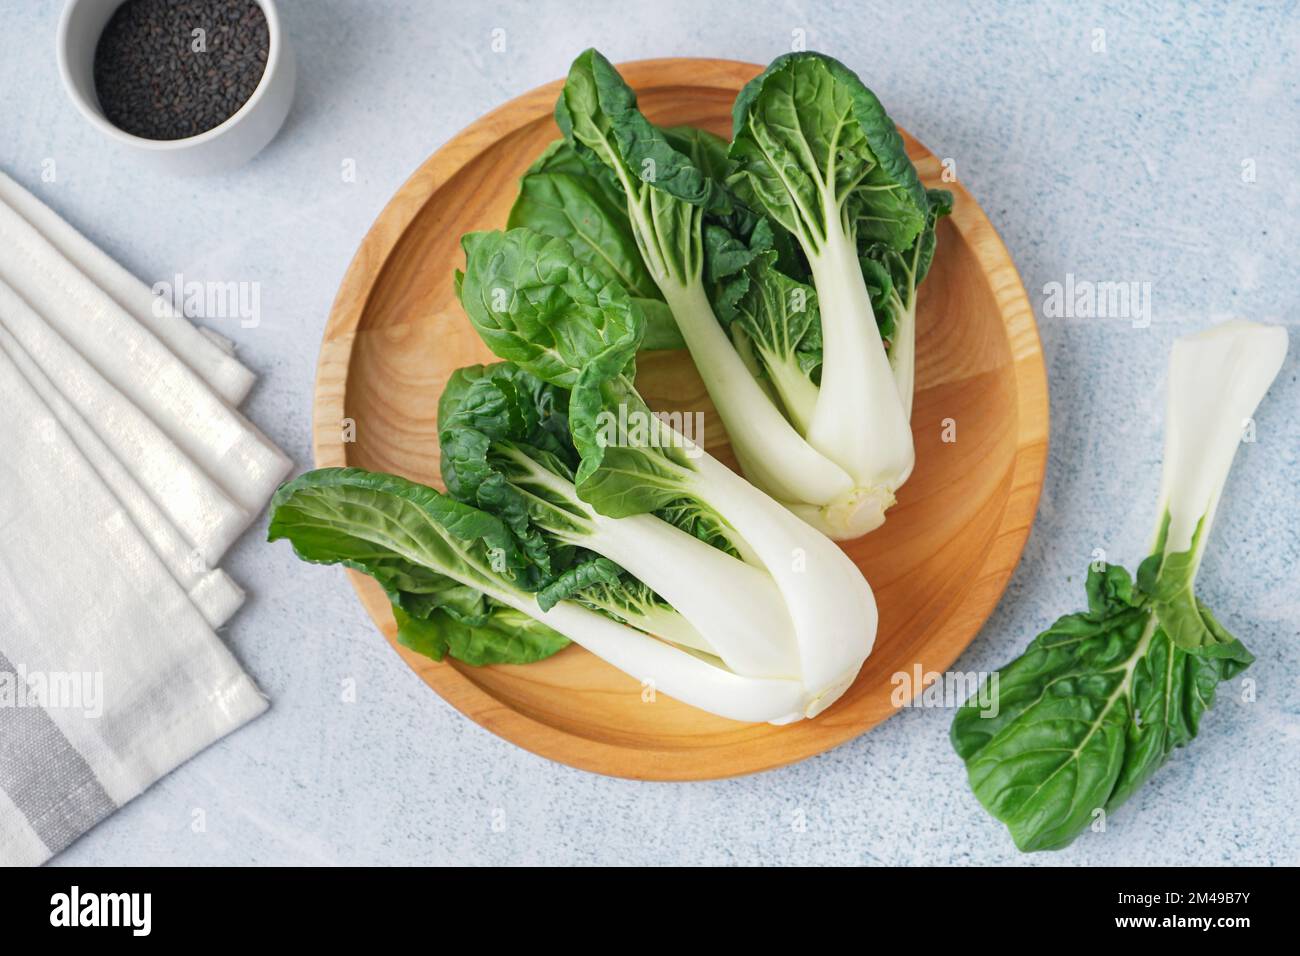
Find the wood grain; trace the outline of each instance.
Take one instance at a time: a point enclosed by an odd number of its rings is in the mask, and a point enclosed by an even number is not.
[[[819,718],[780,728],[726,721],[664,697],[644,703],[639,683],[575,646],[537,665],[481,668],[429,661],[394,644],[395,626],[384,594],[369,578],[350,574],[365,608],[407,663],[450,704],[491,731],[537,754],[591,771],[632,778],[674,780],[716,778],[764,770],[812,756],[860,734],[892,714],[893,674],[946,670],[969,643],[997,602],[1019,557],[1035,514],[1047,453],[1049,399],[1036,325],[1015,266],[981,208],[959,183],[940,183],[940,160],[903,134],[923,181],[955,192],[954,214],[940,225],[938,255],[920,296],[917,383],[913,421],[917,465],[882,529],[845,547],[873,585],[881,613],[876,647],[851,690]],[[439,485],[435,405],[449,374],[462,365],[491,360],[453,296],[451,271],[463,263],[458,238],[467,231],[502,227],[524,168],[558,132],[551,117],[561,81],[526,94],[481,118],[426,161],[393,197],[361,244],[338,293],[324,336],[315,391],[314,447],[318,466],[364,466]],[[662,58],[620,66],[652,122],[691,124],[728,137],[734,94],[762,68],[733,61]],[[659,353],[641,363],[637,383],[653,407],[705,412],[707,448],[735,467],[725,434],[686,353]],[[942,440],[949,422],[957,440]]]

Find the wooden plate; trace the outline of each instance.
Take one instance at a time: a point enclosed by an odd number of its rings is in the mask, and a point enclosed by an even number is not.
[[[1041,487],[1047,450],[1048,406],[1045,373],[1035,321],[1014,264],[980,207],[958,183],[940,183],[940,160],[904,133],[923,182],[954,190],[955,213],[941,224],[938,255],[921,293],[914,426],[918,463],[882,529],[846,547],[873,585],[881,614],[877,642],[855,685],[819,718],[783,727],[735,723],[665,698],[643,703],[639,684],[575,645],[539,664],[482,668],[434,662],[393,645],[412,668],[452,705],[491,731],[535,753],[587,770],[631,778],[674,780],[716,778],[764,770],[809,757],[861,734],[893,713],[894,674],[945,670],[967,646],[998,600],[1028,536]],[[315,393],[314,446],[318,466],[360,466],[439,485],[436,403],[449,373],[463,365],[492,360],[454,298],[451,271],[464,263],[457,241],[466,231],[503,227],[523,170],[558,133],[551,115],[562,82],[554,82],[520,97],[475,122],[426,161],[395,195],[367,234],[343,281],[324,334]],[[691,124],[729,137],[731,105],[738,90],[762,68],[723,60],[659,59],[621,66],[650,120],[666,125]],[[734,467],[734,459],[688,354],[663,352],[640,363],[638,386],[653,406],[705,411],[707,449]],[[370,578],[351,573],[362,603],[391,643],[396,631],[386,598]]]

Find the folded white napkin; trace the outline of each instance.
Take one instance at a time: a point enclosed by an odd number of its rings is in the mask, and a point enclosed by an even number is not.
[[[63,256],[37,229],[4,202],[0,201],[0,277],[110,384],[150,416],[156,425],[234,501],[251,514],[258,513],[291,466],[287,458],[187,365],[178,360],[164,343]],[[60,376],[47,367],[56,382]]]
[[[194,517],[184,509],[172,508],[172,514],[165,513],[126,466],[46,376],[4,325],[0,325],[0,349],[18,370],[131,518],[176,582],[183,588],[209,625],[214,628],[222,626],[242,604],[244,593],[224,571],[208,568],[220,555],[209,557],[202,547],[183,537],[174,520]],[[176,468],[165,478],[182,478],[182,482],[170,481],[172,488],[181,483],[194,501],[213,490],[196,486],[206,476],[185,474],[193,465],[176,457]],[[13,293],[0,282],[0,314],[12,314],[15,308]],[[169,494],[168,482],[153,482],[151,490]],[[131,430],[113,431],[113,437],[132,437]],[[230,504],[230,514],[242,517],[244,513]],[[136,461],[154,475],[158,472],[147,463]],[[163,496],[160,500],[172,503],[177,499]],[[143,446],[135,442],[127,451]],[[116,395],[110,402],[121,400]]]
[[[207,566],[214,566],[251,521],[252,512],[236,503],[157,426],[149,414],[125,398],[5,283],[0,280],[0,323],[16,343],[124,466],[172,525],[177,533]]]
[[[113,494],[64,427],[4,350],[0,350],[0,448],[0,591],[4,604],[0,625],[0,865],[40,863],[169,771],[266,708],[266,703],[140,531],[132,515]]]
[[[0,173],[0,445],[0,700],[0,865],[42,862],[187,758],[266,709],[264,700],[213,631],[237,609],[244,595],[216,563],[259,512],[290,467],[290,461],[234,408],[252,384],[252,374],[227,349],[174,313],[156,313],[151,292],[26,191]]]
[[[138,320],[233,407],[241,404],[254,382],[255,376],[230,353],[228,342],[223,346],[216,337],[205,334],[182,317],[176,315],[170,304],[154,295],[150,288],[87,239],[34,195],[0,171],[0,199],[43,235],[45,239],[92,282],[111,297],[120,307]]]

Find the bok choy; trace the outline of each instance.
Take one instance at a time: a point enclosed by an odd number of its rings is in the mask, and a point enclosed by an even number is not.
[[[834,544],[715,460],[649,410],[634,387],[635,358],[645,333],[645,314],[620,283],[581,261],[568,241],[523,228],[465,236],[466,267],[455,284],[475,330],[504,362],[459,370],[445,387],[438,410],[444,494],[395,476],[342,468],[310,472],[283,487],[273,503],[271,539],[289,538],[303,560],[346,565],[375,577],[392,601],[402,643],[439,659],[447,654],[472,663],[527,663],[575,642],[664,694],[733,720],[784,722],[815,716],[847,690],[872,647],[876,625],[875,598],[856,567]]]
[[[1121,566],[1092,566],[1087,577],[1088,610],[1060,618],[1017,659],[999,671],[994,708],[986,686],[959,710],[950,732],[953,746],[966,765],[972,789],[983,806],[1006,825],[1020,850],[1059,849],[1131,796],[1177,749],[1196,737],[1202,719],[1214,702],[1218,685],[1239,675],[1254,659],[1196,596],[1194,585],[1226,479],[1244,427],[1280,369],[1287,349],[1286,330],[1235,320],[1176,341],[1170,360],[1163,474],[1151,553],[1139,566],[1135,581]]]
[[[577,462],[560,413],[566,392],[539,380],[513,363],[459,369],[445,388],[439,412],[443,480],[452,495],[501,517],[544,571],[554,571],[550,552],[558,547],[581,549],[606,560],[581,560],[555,576],[537,595],[543,611],[576,588],[586,603],[681,646],[707,652],[735,672],[749,676],[795,678],[800,672],[790,620],[772,576],[670,522],[683,512],[669,511],[670,521],[649,513],[608,518],[579,497],[574,481]],[[644,585],[646,593],[632,595],[616,573],[620,567]],[[699,587],[701,576],[713,582],[709,590]],[[610,587],[591,591],[590,584],[603,584]],[[728,594],[728,601],[718,601],[717,593]]]
[[[579,261],[569,243],[522,227],[504,232],[475,233],[465,237],[466,269],[456,282],[464,309],[491,352],[568,393],[568,425],[579,460],[571,481],[578,497],[607,519],[664,513],[699,537],[722,543],[740,561],[768,576],[778,590],[792,629],[798,672],[806,694],[803,712],[810,717],[831,703],[852,683],[875,638],[876,612],[871,590],[851,560],[835,545],[701,449],[648,408],[634,386],[635,359],[644,331],[644,318],[620,285]],[[728,580],[700,574],[693,584],[730,606],[740,593]]]
[[[390,593],[403,644],[437,659],[448,653],[471,664],[528,663],[549,656],[573,641],[631,675],[684,702],[732,719],[747,721],[789,720],[802,716],[804,690],[799,681],[747,678],[685,651],[573,599],[559,600],[544,611],[537,600],[535,569],[520,551],[510,529],[497,517],[406,479],[357,469],[324,469],[306,473],[282,487],[273,500],[270,540],[288,538],[300,558],[313,563],[340,564],[371,575]]]
[[[795,239],[807,263],[820,317],[821,354],[820,377],[815,396],[808,394],[802,410],[807,443],[840,466],[852,480],[852,489],[830,502],[804,501],[795,510],[816,525],[854,537],[878,526],[915,463],[910,424],[915,355],[915,292],[933,257],[935,220],[952,208],[950,195],[922,188],[897,131],[877,98],[852,71],[828,56],[801,52],[781,56],[741,91],[734,105],[730,157],[738,164],[737,187]],[[876,311],[886,310],[892,346],[887,356]],[[874,308],[869,283],[877,287]]]
[[[747,477],[831,538],[854,538],[878,526],[913,464],[909,421],[914,358],[916,290],[934,255],[934,222],[951,208],[949,194],[922,190],[893,126],[868,90],[834,61],[808,54],[809,69],[834,63],[833,82],[812,78],[785,119],[807,142],[782,144],[786,152],[772,159],[784,174],[801,162],[831,183],[820,195],[778,202],[747,144],[776,119],[772,93],[757,79],[737,100],[737,140],[729,147],[706,132],[658,129],[638,111],[635,95],[604,56],[590,49],[575,59],[555,113],[570,150],[586,165],[587,197],[622,193],[626,214],[617,224],[630,230],[641,260],[694,359]],[[580,257],[594,244],[574,237],[580,204],[569,202],[565,218],[546,211],[535,199],[544,181],[528,176],[511,221],[575,240]],[[834,206],[832,235],[788,213],[815,199],[821,215]],[[741,125],[742,104],[760,103],[767,119]],[[628,259],[625,233],[599,259]],[[830,92],[825,102],[812,95],[814,81]],[[889,358],[877,322],[891,335]],[[640,270],[626,266],[621,272],[640,281]],[[663,309],[650,312],[662,324]]]

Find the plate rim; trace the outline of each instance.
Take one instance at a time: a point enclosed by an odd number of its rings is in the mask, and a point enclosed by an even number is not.
[[[396,642],[394,621],[386,603],[375,601],[370,578],[350,569],[347,575],[369,617],[407,665],[445,701],[479,725],[512,744],[537,755],[582,770],[619,778],[667,781],[721,779],[772,770],[821,754],[860,736],[890,717],[898,708],[877,720],[849,722],[813,747],[795,751],[782,747],[774,759],[761,759],[765,741],[744,741],[723,746],[681,749],[633,748],[586,737],[530,717],[489,694],[451,664],[418,656]],[[989,573],[992,560],[1006,565],[994,578],[996,592],[990,597],[968,593],[940,625],[945,625],[973,600],[988,603],[963,622],[961,637],[948,641],[931,669],[945,670],[968,648],[1000,601],[1032,531],[1045,477],[1050,429],[1050,405],[1044,359],[1036,321],[1019,272],[995,227],[959,181],[943,183],[958,195],[958,229],[987,231],[979,243],[970,242],[975,257],[989,282],[1006,332],[1016,390],[1015,450],[1006,504],[991,537],[999,546],[987,549],[974,575]],[[389,198],[368,229],[349,264],[334,299],[323,333],[313,392],[313,455],[316,467],[347,466],[347,445],[341,431],[354,338],[381,268],[429,199],[467,163],[500,139],[499,119],[510,115],[536,117],[540,109],[549,113],[565,81],[561,78],[527,91],[477,118],[428,156]],[[765,68],[761,65],[731,59],[668,57],[621,62],[617,67],[634,90],[663,85],[663,73],[691,65],[691,85],[742,85]],[[755,751],[741,766],[721,765],[720,751]],[[1028,520],[1009,521],[1009,515],[1028,512]]]

